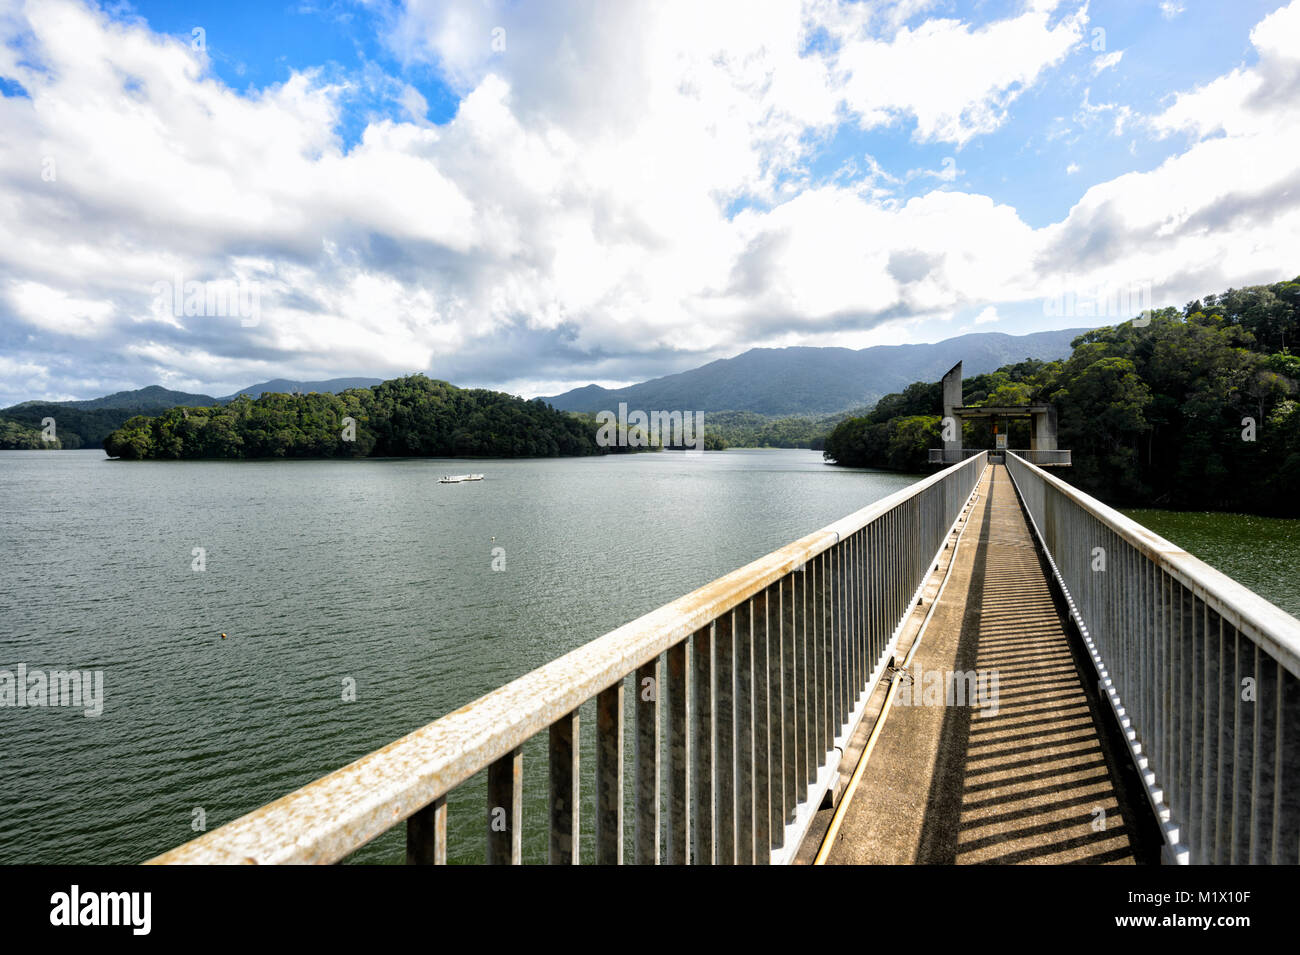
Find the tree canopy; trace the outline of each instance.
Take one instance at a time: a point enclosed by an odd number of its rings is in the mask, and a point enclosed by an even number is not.
[[[21,422],[8,418],[0,418],[0,450],[27,450],[60,449],[67,446],[62,438],[57,437],[48,443],[44,438],[40,427],[33,427]]]
[[[1300,358],[1289,351],[1300,338],[1300,278],[1290,281],[1229,291],[1189,303],[1182,310],[1167,307],[1113,326],[1094,329],[1074,339],[1072,356],[1059,362],[1024,362],[963,381],[964,405],[1051,403],[1058,409],[1059,446],[1073,450],[1073,467],[1056,473],[1111,504],[1300,515]],[[941,392],[938,383],[919,383],[881,400],[870,414],[843,421],[826,440],[825,458],[840,464],[917,471],[924,467],[927,449],[940,446]],[[989,422],[963,422],[963,446],[992,446]],[[1011,447],[1028,447],[1028,422],[1012,421]]]
[[[372,388],[300,395],[268,393],[254,400],[243,395],[220,407],[175,407],[155,416],[134,416],[103,440],[108,455],[125,459],[266,458],[399,456],[471,456],[494,457],[561,456],[603,453],[595,440],[595,429],[581,418],[555,410],[550,405],[481,389],[463,389],[418,374],[385,382]]]

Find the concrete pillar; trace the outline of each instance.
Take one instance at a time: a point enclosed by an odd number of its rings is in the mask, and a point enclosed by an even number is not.
[[[963,402],[962,389],[962,364],[960,361],[945,374],[942,380],[943,414],[945,419],[952,418],[956,423],[954,439],[946,439],[944,443],[944,451],[959,451],[962,447],[962,432],[960,419],[956,418],[954,409],[961,406]],[[955,462],[958,458],[952,457],[949,462]]]
[[[1046,412],[1037,413],[1033,414],[1033,429],[1031,439],[1031,450],[1039,450],[1052,451],[1057,450],[1057,416],[1054,406],[1048,406]]]

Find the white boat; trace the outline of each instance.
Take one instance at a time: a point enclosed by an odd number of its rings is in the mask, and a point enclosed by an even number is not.
[[[469,481],[476,481],[483,480],[484,474],[445,475],[440,479],[439,483],[459,483]]]

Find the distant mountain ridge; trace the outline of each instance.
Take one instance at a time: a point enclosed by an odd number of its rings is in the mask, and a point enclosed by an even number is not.
[[[353,388],[365,388],[382,383],[383,379],[362,377],[347,377],[316,381],[299,381],[284,379],[275,379],[246,387],[230,395],[221,397],[170,390],[159,385],[151,385],[139,389],[118,392],[97,398],[59,401],[29,400],[1,410],[8,411],[34,406],[65,407],[87,410],[110,409],[132,410],[142,412],[164,410],[174,407],[204,407],[226,403],[243,394],[255,398],[266,392],[294,393],[325,392],[337,394]]]
[[[140,389],[119,392],[91,399],[56,401],[30,400],[12,406],[4,411],[11,411],[35,406],[72,408],[89,411],[103,409],[113,409],[145,411],[181,406],[196,407],[218,403],[218,399],[205,395],[173,391],[158,385],[152,385]]]
[[[223,398],[175,391],[156,385],[94,398],[68,401],[27,401],[0,410],[0,423],[11,421],[19,428],[37,428],[45,417],[54,417],[61,446],[69,449],[99,447],[106,436],[136,415],[155,415],[175,407],[213,407],[227,404],[241,394],[255,398],[266,392],[327,392],[336,394],[354,388],[364,388],[382,383],[382,379],[350,377],[317,381],[299,381],[277,379],[248,387]]]
[[[216,400],[222,403],[228,402],[240,395],[246,395],[255,399],[266,393],[292,393],[296,390],[303,393],[317,392],[338,394],[349,389],[360,388],[367,388],[384,383],[383,379],[363,377],[345,377],[318,381],[299,381],[284,379],[275,379],[248,387]]]
[[[767,415],[827,415],[874,404],[879,398],[916,381],[937,380],[960,359],[968,376],[990,372],[1004,365],[1028,359],[1052,360],[1068,357],[1073,339],[1089,329],[1073,328],[1015,336],[1002,333],[971,333],[936,343],[874,346],[859,350],[819,347],[757,348],[683,372],[612,390],[591,384],[544,400],[561,410],[590,413],[615,409],[620,401],[632,408],[704,411],[749,411]]]

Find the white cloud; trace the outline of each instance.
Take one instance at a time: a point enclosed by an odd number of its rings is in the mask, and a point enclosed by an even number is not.
[[[431,371],[462,382],[554,390],[565,380],[627,381],[655,373],[676,352],[687,365],[761,344],[863,344],[927,334],[917,323],[978,309],[977,325],[995,321],[998,303],[1032,300],[1050,283],[1092,280],[1119,270],[1196,294],[1252,276],[1285,273],[1300,242],[1289,160],[1297,154],[1295,112],[1285,94],[1296,67],[1296,4],[1270,16],[1251,34],[1261,61],[1183,95],[1143,127],[1124,103],[1092,104],[1086,90],[1074,124],[1192,133],[1197,141],[1157,169],[1092,186],[1062,222],[1033,229],[1012,206],[958,187],[957,164],[889,172],[867,154],[845,165],[840,176],[816,179],[807,171],[820,143],[842,125],[912,124],[915,139],[961,147],[1002,124],[1017,97],[1078,48],[1087,16],[1083,5],[1043,2],[979,28],[951,19],[923,19],[936,3],[856,4],[581,2],[564,6],[416,0],[391,21],[391,42],[408,60],[436,64],[463,95],[454,119],[435,127],[418,91],[392,83],[401,118],[373,122],[346,152],[334,131],[351,82],[298,72],[281,85],[241,96],[214,79],[188,45],[117,23],[70,0],[42,0],[17,15],[32,40],[26,49],[0,42],[0,74],[18,78],[31,95],[0,100],[0,321],[13,326],[15,386],[64,393],[92,367],[112,367],[133,381],[246,384],[260,378]],[[257,281],[263,289],[261,323],[154,313],[152,286],[172,278]],[[936,190],[903,201],[904,187],[931,180]],[[832,41],[809,52],[806,45],[820,23]],[[42,157],[55,158],[57,179],[41,180]],[[494,27],[504,28],[504,50],[491,47]]]
[[[1182,14],[1185,10],[1185,6],[1182,0],[1161,0],[1159,7],[1162,16],[1167,19],[1173,19]]]
[[[1123,134],[1126,125],[1130,123],[1134,117],[1134,110],[1126,104],[1112,103],[1094,104],[1090,102],[1091,88],[1085,88],[1083,99],[1073,118],[1075,122],[1083,126],[1089,126],[1109,116],[1112,122],[1112,134],[1118,136]]]
[[[1042,252],[1037,266],[1076,288],[1144,280],[1154,284],[1156,301],[1183,302],[1212,289],[1268,281],[1295,274],[1295,250],[1300,248],[1300,177],[1293,159],[1300,151],[1300,113],[1294,105],[1300,82],[1300,0],[1263,18],[1250,35],[1260,57],[1256,66],[1238,68],[1204,86],[1179,95],[1166,111],[1144,122],[1164,135],[1186,130],[1196,138],[1190,147],[1150,171],[1130,173],[1090,188],[1064,221],[1041,230]]]
[[[1115,67],[1119,64],[1124,54],[1125,50],[1117,50],[1112,52],[1103,54],[1094,58],[1091,69],[1094,76],[1099,74],[1105,70]]]
[[[1066,170],[1067,175],[1072,175],[1076,173],[1080,170],[1080,166],[1076,163],[1071,162],[1067,167]]]
[[[1036,4],[1019,16],[974,29],[958,20],[928,20],[913,30],[906,27],[887,41],[861,33],[843,38],[843,44],[834,61],[836,73],[846,76],[843,97],[863,128],[887,125],[906,115],[916,118],[915,137],[921,141],[943,141],[962,145],[978,134],[991,132],[1004,122],[1009,105],[1050,67],[1061,63],[1081,38],[1087,21],[1086,4],[1052,24],[1055,2]]]
[[[961,273],[993,255],[975,235],[992,228],[1021,245],[1026,231],[1012,211],[980,197],[915,200],[905,208],[865,183],[844,190],[798,184],[816,138],[851,114],[870,124],[881,114],[915,118],[918,137],[962,142],[997,126],[1008,103],[1066,53],[1079,31],[1081,10],[1049,23],[1050,4],[975,30],[954,20],[914,22],[932,3],[911,1],[862,11],[839,3],[576,3],[568,7],[414,0],[391,23],[391,41],[409,59],[436,63],[464,95],[454,120],[436,128],[418,91],[391,83],[405,119],[373,122],[346,153],[334,132],[350,83],[385,84],[383,77],[335,80],[308,71],[250,96],[237,94],[209,75],[204,53],[68,0],[24,5],[11,32],[29,32],[36,70],[10,44],[0,48],[0,71],[20,78],[32,97],[0,99],[0,170],[11,183],[4,200],[14,213],[0,221],[0,291],[11,316],[47,332],[102,341],[106,353],[124,349],[142,368],[200,376],[205,359],[216,376],[271,360],[288,369],[327,360],[381,373],[446,366],[477,353],[481,375],[506,337],[524,335],[559,354],[729,349],[756,336],[821,335],[854,313],[867,329],[894,311],[944,309],[967,294]],[[188,319],[151,307],[153,285],[174,280],[258,282],[263,318],[254,329],[220,318]],[[934,248],[942,268],[903,287],[886,271],[893,245]],[[940,224],[927,209],[956,201],[971,221],[934,242],[926,233]],[[891,99],[870,90],[877,53],[898,66]],[[824,54],[803,49],[815,20],[831,24],[838,42]],[[959,172],[952,162],[904,175],[952,184]],[[748,196],[771,208],[728,219],[726,204]],[[789,250],[774,270],[755,267],[763,247]],[[939,80],[928,65],[940,56],[961,81]],[[36,179],[44,154],[58,164],[55,182]],[[1004,271],[990,263],[972,269],[982,276]],[[1018,51],[1012,58],[989,56],[1002,45]],[[878,275],[853,277],[870,263]]]
[[[112,303],[76,297],[35,281],[13,281],[6,291],[6,297],[14,309],[32,326],[53,333],[78,337],[95,336],[114,311]]]
[[[1258,63],[1252,67],[1239,67],[1209,83],[1178,95],[1172,105],[1150,121],[1163,136],[1184,129],[1202,138],[1220,131],[1232,136],[1255,134],[1271,135],[1277,123],[1292,125],[1296,116],[1295,104],[1300,93],[1300,1],[1289,4],[1269,14],[1252,29],[1250,39],[1258,54]]]
[[[1001,317],[994,306],[987,306],[973,319],[976,325],[988,324],[1000,321]]]

